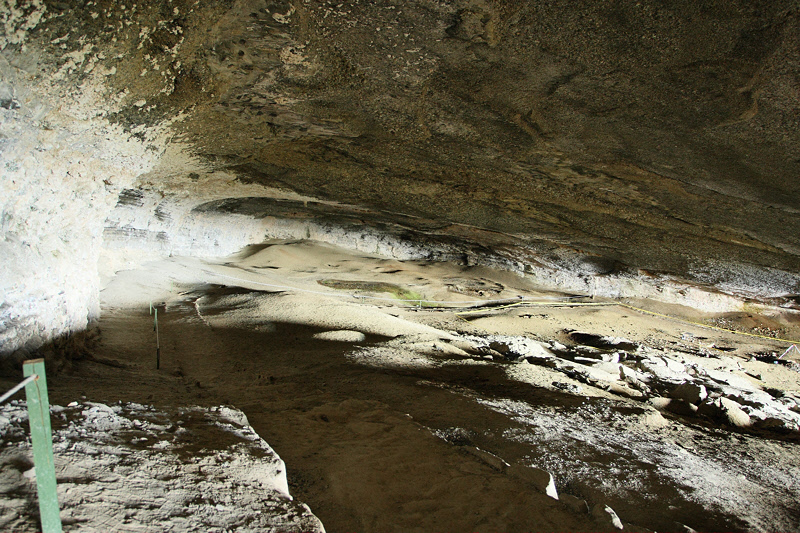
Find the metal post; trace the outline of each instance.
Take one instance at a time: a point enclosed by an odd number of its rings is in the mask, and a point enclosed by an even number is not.
[[[156,335],[156,340],[157,348],[156,352],[157,358],[157,370],[160,369],[160,348],[158,328],[158,310],[156,307],[155,310],[154,328]]]
[[[52,434],[50,421],[49,402],[45,372],[44,359],[36,359],[23,362],[23,373],[25,377],[36,375],[36,379],[26,385],[27,404],[34,459],[41,525],[43,533],[62,533],[62,528],[57,491],[52,442]]]

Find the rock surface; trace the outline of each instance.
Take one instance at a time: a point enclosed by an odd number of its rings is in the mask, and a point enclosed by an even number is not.
[[[79,531],[140,531],[157,525],[165,530],[303,531],[325,532],[322,525],[305,504],[293,500],[289,493],[284,461],[252,430],[242,412],[226,407],[180,409],[168,412],[133,403],[114,405],[75,402],[66,407],[52,405],[54,454],[61,518],[65,529]],[[3,450],[0,454],[0,499],[3,503],[0,515],[0,528],[11,530],[36,529],[36,514],[29,512],[29,502],[36,497],[35,474],[27,475],[27,470],[33,467],[26,408],[21,401],[0,408]]]
[[[263,241],[263,221],[242,198],[275,197],[275,189],[306,195],[303,206],[287,217],[291,231],[329,227],[332,213],[306,212],[308,198],[351,204],[379,231],[366,233],[366,242],[385,252],[380,234],[393,228],[424,248],[450,242],[446,256],[469,264],[494,262],[538,278],[546,285],[611,297],[642,295],[708,308],[730,309],[741,303],[715,291],[791,305],[800,291],[797,199],[798,92],[798,15],[793,0],[759,3],[713,1],[702,8],[684,1],[668,6],[655,0],[609,5],[586,2],[532,3],[472,1],[354,2],[238,0],[232,3],[199,4],[189,1],[66,4],[40,0],[11,0],[0,6],[0,168],[2,172],[2,294],[0,352],[22,354],[87,327],[97,316],[101,244],[137,240],[136,248],[151,254],[179,248],[200,254]],[[237,227],[229,243],[217,238],[215,227]],[[131,220],[111,212],[114,206],[141,209]],[[117,257],[116,268],[133,259]]]

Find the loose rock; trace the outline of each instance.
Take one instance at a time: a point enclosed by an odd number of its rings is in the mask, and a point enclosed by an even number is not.
[[[553,476],[548,472],[542,469],[534,467],[527,467],[519,465],[509,466],[507,471],[509,474],[524,480],[533,486],[536,490],[545,494],[555,499],[559,499]]]
[[[693,416],[698,412],[698,407],[682,399],[673,399],[666,405],[666,410],[678,415],[687,416]]]
[[[320,340],[357,343],[364,342],[366,338],[364,333],[358,331],[344,330],[336,330],[334,331],[327,331],[314,334],[313,338]]]
[[[708,394],[706,390],[705,386],[687,381],[675,388],[670,394],[671,398],[683,400],[690,404],[698,404],[707,398]]]
[[[582,499],[572,495],[568,494],[560,494],[559,500],[566,504],[576,512],[588,514],[590,510],[586,501]]]
[[[610,506],[603,504],[596,504],[592,509],[592,515],[598,523],[605,525],[610,525],[617,529],[623,530],[623,524],[615,512]]]
[[[726,398],[718,398],[716,399],[704,402],[698,407],[698,413],[709,418],[719,420],[729,425],[737,427],[749,427],[751,424],[750,416],[742,410],[740,406],[735,402]]]

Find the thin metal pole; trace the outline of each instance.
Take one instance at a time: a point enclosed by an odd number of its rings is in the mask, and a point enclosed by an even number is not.
[[[14,387],[6,393],[0,398],[0,404],[12,396],[18,391],[24,387],[29,383],[35,380],[37,377],[36,375],[32,375],[27,378]]]
[[[43,533],[62,533],[62,528],[57,491],[52,442],[52,433],[50,421],[49,402],[45,372],[44,359],[36,359],[23,362],[23,374],[27,377],[36,376],[33,380],[26,385],[27,404],[34,459],[41,525]]]
[[[793,349],[800,354],[800,349],[794,344],[793,344],[779,356],[778,359],[781,359],[786,355]]]
[[[157,354],[156,352],[157,358],[157,370],[160,369],[160,347],[158,327],[158,310],[159,309],[155,308],[155,312],[154,327],[156,334]]]

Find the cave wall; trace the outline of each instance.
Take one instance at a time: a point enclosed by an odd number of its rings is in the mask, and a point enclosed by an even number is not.
[[[119,190],[133,182],[136,177],[150,168],[159,157],[160,130],[154,129],[138,137],[106,119],[119,103],[110,98],[105,78],[111,73],[96,63],[100,50],[86,46],[54,63],[45,46],[28,34],[48,18],[46,6],[39,2],[3,3],[4,34],[0,36],[0,225],[0,354],[18,353],[21,357],[45,344],[86,329],[99,313],[99,282],[97,262],[100,253],[105,218],[116,203]]]

